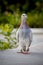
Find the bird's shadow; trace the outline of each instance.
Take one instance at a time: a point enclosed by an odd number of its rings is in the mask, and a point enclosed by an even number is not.
[[[43,53],[39,52],[41,53],[37,52],[30,52],[29,56],[30,55],[34,55],[34,56],[38,55],[39,56],[43,55]]]
[[[37,56],[42,56],[43,54],[43,53],[35,52],[31,52],[24,54],[26,53],[16,52],[24,55],[28,55]]]

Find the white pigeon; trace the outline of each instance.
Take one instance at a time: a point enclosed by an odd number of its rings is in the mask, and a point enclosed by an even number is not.
[[[32,32],[30,28],[28,26],[26,22],[27,18],[27,15],[26,14],[22,14],[21,17],[21,24],[16,34],[17,43],[18,43],[21,48],[21,50],[20,48],[21,52],[23,52],[27,51],[28,53],[29,49],[30,45],[31,45],[32,39]]]

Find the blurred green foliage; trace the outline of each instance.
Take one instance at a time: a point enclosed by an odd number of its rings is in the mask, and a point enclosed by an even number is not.
[[[1,29],[3,34],[8,35],[10,35],[13,29],[13,25],[7,24],[1,24],[0,26],[0,30]]]
[[[28,15],[28,19],[27,20],[30,27],[35,28],[43,28],[43,12],[38,13],[40,12],[35,12],[31,11],[33,12],[26,14]]]
[[[2,40],[0,37],[0,50],[3,50],[11,48],[15,48],[16,46],[16,40],[15,42],[16,38],[15,35],[17,34],[14,32],[12,33],[13,28],[14,29],[13,25],[7,24],[1,24],[0,27],[0,36],[1,34],[3,38],[4,35],[4,38]],[[13,33],[13,39],[11,36]]]
[[[26,13],[28,17],[27,22],[28,20],[28,25],[33,28],[38,28],[36,27],[41,28],[39,27],[43,28],[43,0],[10,0],[12,1],[8,0],[0,0],[0,26],[2,24],[6,25],[4,24],[8,24],[13,25],[14,28],[18,28],[19,27],[21,22],[20,18],[22,13]]]
[[[4,29],[2,29],[8,31],[8,30],[11,31],[11,29],[13,29],[13,28],[18,28],[20,26],[21,20],[20,18],[21,18],[21,15],[22,13],[19,13],[17,12],[17,13],[11,14],[12,13],[6,12],[7,13],[7,15],[4,14],[4,16],[1,15],[0,17],[0,27],[2,25],[4,26]],[[27,13],[28,18],[27,18],[27,22],[29,26],[33,28],[43,28],[43,11],[42,12],[38,12],[38,11],[32,11]],[[8,26],[10,27],[7,29]],[[6,24],[6,25],[5,25]],[[9,25],[8,24],[9,24]],[[2,28],[3,28],[3,27]]]
[[[0,50],[3,50],[11,48],[10,44],[6,42],[2,42],[0,39]]]

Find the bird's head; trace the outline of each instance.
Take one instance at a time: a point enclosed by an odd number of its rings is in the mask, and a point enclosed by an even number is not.
[[[28,26],[26,21],[27,19],[27,15],[26,14],[22,14],[21,17],[21,23],[20,27],[21,29],[26,28],[27,30]]]
[[[21,22],[24,22],[25,24],[27,17],[27,15],[25,13],[21,15]]]

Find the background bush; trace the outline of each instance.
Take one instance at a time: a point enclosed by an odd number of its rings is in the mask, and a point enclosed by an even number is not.
[[[1,14],[0,19],[0,25],[10,24],[9,25],[10,29],[12,28],[10,27],[18,28],[19,27],[21,23],[21,18],[20,20],[21,14],[17,12],[16,14],[12,14],[8,12],[7,13],[9,14],[5,15],[3,13],[3,17]],[[28,18],[27,19],[28,25],[32,28],[43,28],[43,12],[37,12],[39,11],[34,12],[36,11],[31,11],[30,13],[28,12],[27,14]],[[6,25],[4,29],[5,29],[7,25]],[[12,26],[11,27],[11,25],[12,25]],[[6,30],[7,30],[7,29],[6,28]]]
[[[12,26],[16,28],[19,27],[21,22],[20,18],[22,13],[26,13],[28,17],[27,22],[28,20],[28,25],[33,28],[38,28],[36,27],[40,28],[43,28],[43,0],[10,0],[12,1],[8,0],[0,0],[0,24],[7,24],[5,23],[12,25],[14,25]]]

